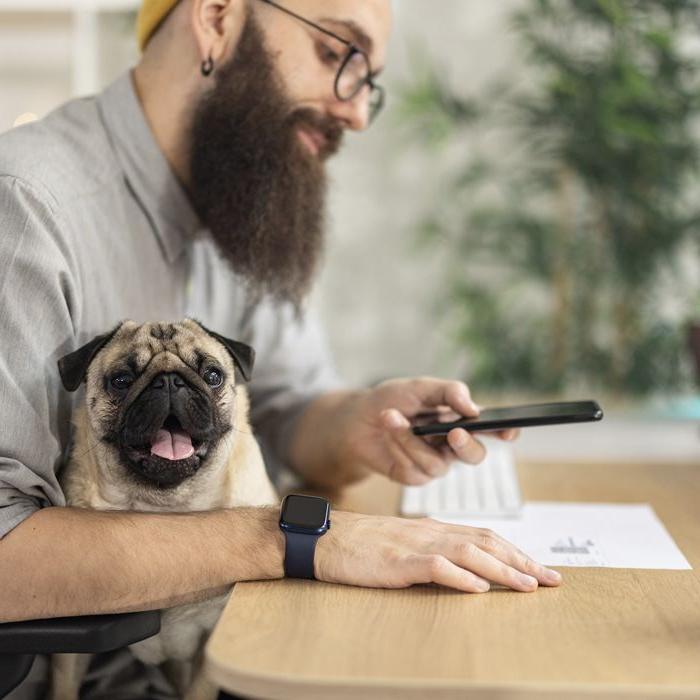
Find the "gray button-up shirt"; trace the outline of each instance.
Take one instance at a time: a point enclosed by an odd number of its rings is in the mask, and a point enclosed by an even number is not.
[[[0,137],[0,538],[41,506],[66,504],[55,475],[70,443],[70,415],[85,389],[71,396],[61,386],[56,360],[125,319],[175,321],[189,315],[222,334],[254,346],[257,355],[251,388],[251,420],[269,460],[282,462],[294,422],[311,398],[340,386],[318,326],[310,317],[296,322],[290,307],[265,301],[253,307],[246,298],[243,285],[218,254],[153,137],[133,88],[130,73],[126,73],[96,97],[71,101],[38,122],[11,130]]]

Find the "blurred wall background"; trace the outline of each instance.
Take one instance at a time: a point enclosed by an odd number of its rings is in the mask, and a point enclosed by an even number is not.
[[[420,0],[401,0],[397,5],[396,23],[386,69],[380,80],[388,91],[387,108],[367,133],[349,136],[347,149],[332,168],[334,187],[331,199],[332,235],[326,267],[316,299],[331,330],[331,339],[342,371],[352,380],[362,382],[403,375],[428,374],[447,377],[464,375],[463,359],[455,358],[437,323],[441,310],[435,308],[436,290],[444,280],[440,260],[417,249],[415,227],[417,214],[430,202],[444,198],[425,158],[407,148],[409,137],[400,117],[400,90],[414,80],[421,63],[415,53],[423,50],[448,67],[448,78],[455,86],[466,84],[480,87],[513,64],[514,48],[507,29],[507,16],[521,1],[442,0],[438,5]]]
[[[522,1],[441,0],[440,4],[416,0],[400,0],[387,67],[380,80],[388,90],[387,108],[367,133],[348,137],[348,147],[332,168],[334,187],[331,199],[332,235],[327,264],[316,299],[331,330],[331,337],[342,371],[356,382],[402,375],[429,374],[440,376],[463,376],[467,368],[450,350],[450,343],[438,327],[438,319],[445,311],[435,307],[437,287],[444,282],[440,261],[417,250],[415,227],[417,214],[430,203],[446,196],[424,160],[406,148],[408,138],[399,113],[400,90],[414,80],[421,63],[415,53],[423,50],[447,69],[446,79],[455,86],[467,84],[477,89],[513,66],[515,49],[507,28],[507,17]]]

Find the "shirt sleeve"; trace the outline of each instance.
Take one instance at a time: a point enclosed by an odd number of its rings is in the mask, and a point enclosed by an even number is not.
[[[61,388],[56,359],[73,349],[72,344],[75,337],[72,312],[76,296],[68,262],[69,252],[63,241],[59,214],[50,195],[17,178],[0,174],[0,539],[36,510],[49,505],[66,505],[56,474],[63,447],[67,444],[70,430],[70,398]]]
[[[309,403],[322,394],[342,388],[346,385],[338,375],[331,357],[325,336],[316,316],[310,311],[300,318],[296,317],[290,305],[265,302],[258,308],[252,320],[252,327],[246,336],[252,338],[252,344],[256,351],[256,359],[249,391],[251,398],[251,424],[262,442],[269,470],[277,475],[281,467],[289,463],[288,456],[289,444],[297,421]]]

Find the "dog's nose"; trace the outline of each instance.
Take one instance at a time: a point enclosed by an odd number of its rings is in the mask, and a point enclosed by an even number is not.
[[[167,388],[171,394],[186,386],[185,380],[177,373],[172,372],[170,373],[162,373],[156,376],[151,383],[149,387],[156,389],[163,389]]]

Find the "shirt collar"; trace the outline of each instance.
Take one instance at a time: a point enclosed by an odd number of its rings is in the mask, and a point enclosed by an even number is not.
[[[127,71],[106,88],[97,98],[102,118],[126,179],[134,195],[140,203],[149,219],[169,261],[174,262],[185,248],[201,231],[202,225],[184,189],[178,180],[157,143],[149,126],[133,85],[130,71]]]

